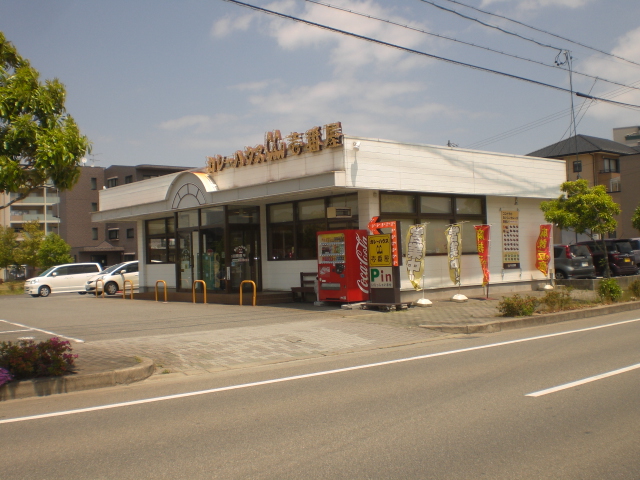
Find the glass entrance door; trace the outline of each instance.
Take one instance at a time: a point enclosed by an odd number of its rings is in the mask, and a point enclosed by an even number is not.
[[[198,266],[200,262],[198,234],[198,231],[178,231],[178,252],[180,287],[181,289],[192,290],[193,281],[197,279]]]
[[[251,280],[255,282],[259,291],[261,289],[260,280],[260,246],[259,225],[247,224],[231,224],[229,227],[229,261],[227,264],[229,267],[229,281],[228,292],[239,292],[240,283],[244,280]]]
[[[202,278],[206,283],[208,291],[226,291],[226,278],[227,274],[226,267],[226,258],[224,244],[224,224],[223,226],[208,228],[202,231],[202,255],[201,253],[203,273],[202,271]]]

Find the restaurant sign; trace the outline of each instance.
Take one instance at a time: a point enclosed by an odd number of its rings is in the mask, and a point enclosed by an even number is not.
[[[292,132],[284,140],[279,129],[266,133],[264,144],[253,147],[247,147],[243,150],[238,150],[231,156],[223,156],[219,155],[208,157],[206,162],[207,173],[214,174],[228,168],[235,168],[266,163],[284,159],[289,156],[294,156],[309,152],[318,152],[324,149],[338,147],[343,144],[343,137],[341,123],[337,122],[311,128],[304,133]]]

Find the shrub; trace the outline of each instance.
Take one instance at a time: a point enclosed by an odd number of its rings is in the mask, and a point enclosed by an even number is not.
[[[545,305],[549,310],[562,310],[568,308],[572,303],[571,293],[570,290],[562,290],[558,291],[554,290],[546,292],[544,297],[541,299],[541,303]]]
[[[14,379],[13,378],[13,377],[9,371],[3,368],[0,368],[0,386]]]
[[[603,301],[610,302],[614,302],[620,299],[622,295],[622,289],[614,278],[604,278],[599,283],[597,292],[599,296]]]
[[[77,355],[70,353],[72,349],[69,341],[62,341],[56,337],[37,343],[32,340],[21,340],[16,343],[0,341],[0,367],[5,369],[17,380],[48,376],[59,376],[75,372],[74,363]]]
[[[640,298],[640,279],[635,280],[629,284],[629,290],[635,298]]]
[[[533,314],[536,308],[540,304],[537,298],[529,296],[523,298],[516,294],[512,297],[504,297],[498,305],[498,309],[502,315],[502,316],[509,317],[528,316]]]

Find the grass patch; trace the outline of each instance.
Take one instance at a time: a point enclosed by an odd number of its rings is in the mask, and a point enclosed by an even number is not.
[[[0,285],[0,295],[20,295],[24,294],[24,281],[12,281],[10,282],[5,282]]]

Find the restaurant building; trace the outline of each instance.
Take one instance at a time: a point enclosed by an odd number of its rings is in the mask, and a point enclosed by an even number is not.
[[[239,150],[230,155],[207,157],[204,168],[168,175],[100,191],[100,211],[93,214],[93,220],[103,222],[137,221],[141,291],[153,291],[157,280],[165,280],[170,290],[190,292],[195,280],[204,280],[209,294],[238,292],[242,280],[253,280],[260,291],[287,291],[300,284],[300,273],[317,271],[317,231],[365,228],[375,216],[381,222],[396,221],[399,240],[403,243],[410,224],[426,223],[426,245],[424,286],[430,299],[449,294],[453,286],[448,269],[446,227],[453,223],[462,223],[462,250],[461,285],[468,293],[482,292],[483,273],[478,259],[474,225],[492,225],[489,262],[491,287],[505,291],[545,278],[535,267],[535,246],[543,219],[539,202],[558,197],[560,184],[566,179],[564,161],[343,135],[340,122],[284,136],[278,131],[266,133],[264,144]],[[407,300],[423,295],[412,287],[405,269],[401,268],[401,288]]]

